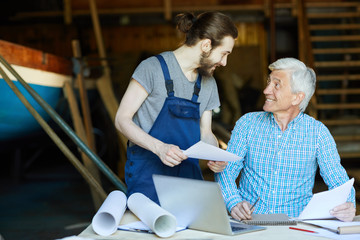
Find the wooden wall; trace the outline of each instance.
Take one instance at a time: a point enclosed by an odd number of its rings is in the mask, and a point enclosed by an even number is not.
[[[151,54],[155,54],[160,52],[177,48],[183,42],[183,35],[177,31],[173,25],[166,25],[136,26],[102,26],[102,32],[104,41],[112,70],[114,84],[117,89],[117,94],[120,98],[125,89],[133,71],[143,56]],[[79,39],[81,46],[83,55],[91,58],[97,57],[98,53],[94,32],[92,28],[78,28],[57,24],[33,24],[30,26],[26,25],[0,28],[2,34],[1,39],[20,44],[50,53],[68,58],[72,58],[71,39]],[[255,46],[259,47],[255,55],[257,59],[261,59],[262,66],[258,69],[257,73],[263,74],[266,63],[266,35],[262,23],[236,23],[239,32],[239,36],[234,47]],[[258,76],[253,84],[257,88],[263,88],[262,80]],[[89,64],[96,69],[96,65],[100,65],[99,62],[93,61]]]

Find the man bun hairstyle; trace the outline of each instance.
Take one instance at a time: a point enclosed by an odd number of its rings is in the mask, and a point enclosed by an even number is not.
[[[222,13],[218,12],[205,12],[196,16],[192,13],[182,13],[177,15],[175,19],[177,25],[177,29],[182,32],[186,34],[186,38],[184,44],[188,46],[193,46],[199,41],[205,39],[210,39],[213,49],[220,45],[224,37],[229,36],[236,39],[238,35],[238,31],[235,25],[230,18],[226,15]]]

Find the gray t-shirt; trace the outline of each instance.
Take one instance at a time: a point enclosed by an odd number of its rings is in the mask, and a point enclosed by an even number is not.
[[[162,108],[167,96],[164,77],[160,63],[156,57],[152,56],[139,64],[132,76],[132,77],[143,86],[149,95],[140,107],[133,119],[135,123],[146,132],[149,132]],[[183,73],[179,64],[177,61],[172,51],[160,53],[164,58],[169,70],[170,76],[174,84],[174,93],[175,97],[183,98],[191,100],[193,94],[195,81],[194,82],[190,82]],[[220,102],[216,82],[213,77],[205,78],[203,76],[201,83],[201,89],[199,95],[198,102],[200,102],[200,117],[205,110],[211,110],[220,106]]]

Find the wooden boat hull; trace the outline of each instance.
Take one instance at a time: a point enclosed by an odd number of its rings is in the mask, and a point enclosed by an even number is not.
[[[62,88],[65,81],[71,81],[71,62],[65,59],[53,55],[0,40],[0,53],[6,61],[8,61],[18,74],[53,108],[56,109],[59,102],[63,95]],[[7,141],[22,138],[42,131],[41,127],[19,99],[0,75],[0,141]],[[46,122],[51,119],[44,110],[31,96],[15,78],[2,66],[1,66],[17,87],[39,114],[43,117]]]

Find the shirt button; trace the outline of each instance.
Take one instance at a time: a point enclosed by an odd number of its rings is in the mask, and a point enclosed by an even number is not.
[[[130,161],[129,165],[132,166],[134,165],[134,162],[132,161]]]
[[[279,138],[281,138],[281,135],[276,136]]]
[[[275,193],[275,190],[273,190],[272,193]]]
[[[130,172],[128,175],[129,179],[130,178],[133,176]]]

